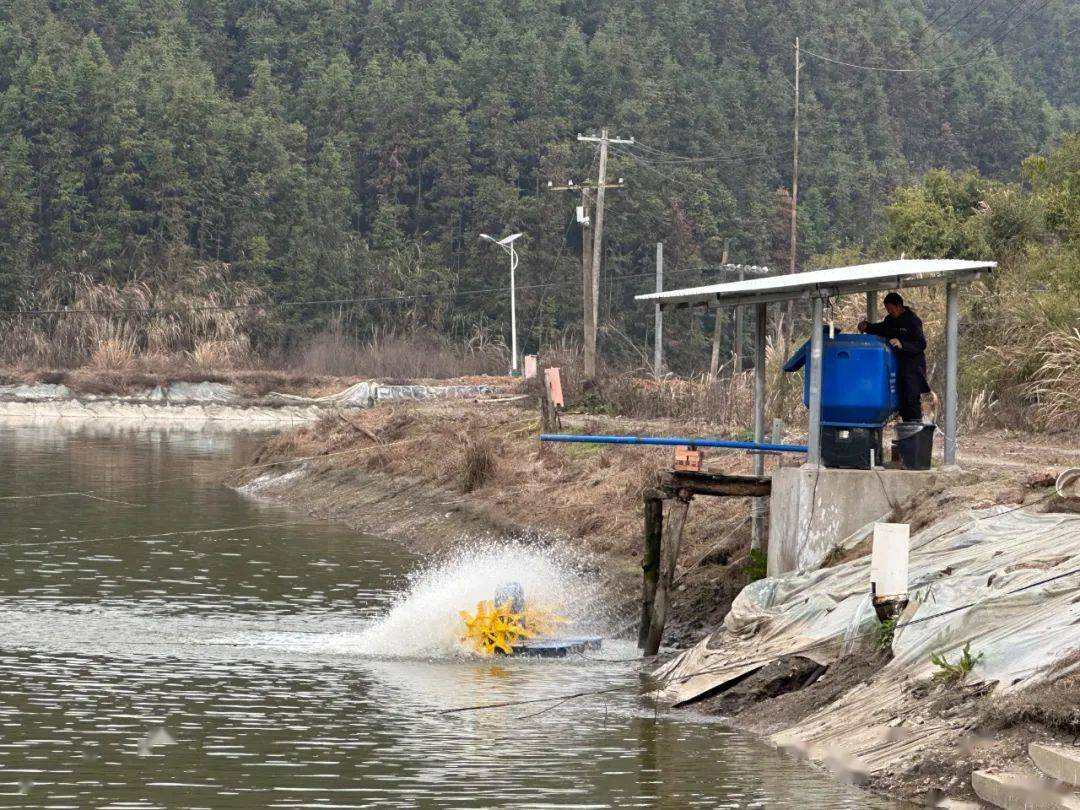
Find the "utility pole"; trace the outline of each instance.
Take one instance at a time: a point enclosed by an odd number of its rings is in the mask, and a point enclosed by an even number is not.
[[[583,335],[595,334],[596,326],[593,287],[592,256],[592,238],[593,232],[591,216],[591,197],[588,189],[582,186],[581,193],[581,205],[578,212],[578,220],[581,226],[581,236],[582,240],[581,251],[583,295],[582,301],[583,311]]]
[[[593,272],[593,225],[591,217],[592,192],[599,190],[588,183],[575,184],[572,180],[558,187],[549,181],[546,189],[550,191],[560,191],[581,192],[581,204],[577,210],[577,220],[582,230],[582,247],[581,252],[583,292],[583,332],[586,349],[586,375],[589,368],[589,336],[592,336],[592,367],[595,374],[595,353],[598,307],[598,285]],[[622,177],[617,183],[605,184],[605,188],[615,189],[624,188]]]
[[[800,51],[799,38],[795,37],[794,113],[793,140],[793,158],[789,245],[789,273],[794,274],[796,270],[797,240],[798,169],[799,139],[800,85]],[[787,306],[787,320],[786,329],[789,337],[792,333],[793,327],[794,300],[789,300]]]
[[[607,183],[607,166],[608,148],[610,144],[634,144],[634,139],[625,139],[609,138],[607,129],[603,129],[599,137],[578,135],[577,140],[583,142],[600,142],[600,154],[598,180],[596,186],[596,214],[593,239],[592,272],[593,294],[592,293],[593,318],[592,331],[585,336],[584,374],[588,378],[594,377],[596,372],[596,357],[599,287],[601,268],[604,216],[605,190]]]
[[[659,301],[655,306],[654,352],[654,376],[658,379],[663,375],[663,310]],[[660,294],[663,290],[663,243],[659,241],[656,245],[656,292]]]

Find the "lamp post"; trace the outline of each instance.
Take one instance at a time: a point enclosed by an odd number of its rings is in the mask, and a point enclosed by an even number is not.
[[[514,241],[523,235],[522,233],[515,233],[501,239],[497,239],[487,234],[480,234],[480,238],[491,242],[501,247],[510,257],[510,286],[511,308],[512,354],[511,376],[518,376],[518,356],[516,324],[515,270],[518,264],[518,257],[513,245]]]

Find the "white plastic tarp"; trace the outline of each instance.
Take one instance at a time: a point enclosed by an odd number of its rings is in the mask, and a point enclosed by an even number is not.
[[[81,400],[89,401],[112,400],[169,404],[241,404],[242,398],[233,386],[215,382],[184,382],[180,381],[150,389],[128,396],[77,395],[64,385],[38,384],[0,385],[0,401],[12,401],[23,402]],[[379,402],[436,399],[453,399],[477,397],[492,394],[496,389],[489,385],[392,385],[373,382],[361,382],[352,385],[340,392],[320,397],[308,397],[274,392],[264,397],[268,402],[289,405],[357,407],[370,407]]]
[[[14,384],[0,385],[0,399],[31,400],[49,400],[66,399],[71,396],[71,390],[61,384],[35,383],[37,384]]]
[[[894,657],[881,675],[923,677],[934,671],[929,655],[940,652],[953,662],[968,641],[973,654],[982,656],[969,677],[969,682],[994,681],[1001,688],[1021,687],[1080,666],[1080,573],[1080,515],[1033,514],[996,508],[951,516],[912,537],[910,560],[911,603],[900,620],[893,644]],[[869,601],[870,559],[865,557],[835,567],[761,580],[743,589],[726,618],[723,629],[657,671],[662,682],[661,697],[675,703],[689,702],[781,656],[800,654],[826,664],[857,640],[870,641],[878,624]]]
[[[316,398],[310,398],[287,394],[271,393],[268,398],[290,403],[304,403],[334,405],[357,407],[370,407],[381,401],[400,401],[434,399],[454,399],[476,397],[491,394],[495,390],[493,386],[483,385],[454,385],[436,386],[414,385],[392,385],[373,382],[359,382],[340,392]]]

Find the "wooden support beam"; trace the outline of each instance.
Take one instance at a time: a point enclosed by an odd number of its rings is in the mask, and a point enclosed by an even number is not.
[[[644,548],[642,568],[643,582],[641,613],[639,626],[638,647],[643,649],[647,643],[652,616],[653,606],[659,578],[663,527],[663,493],[655,490],[647,490],[644,495]]]
[[[729,475],[720,473],[672,471],[666,471],[661,474],[661,487],[672,494],[685,489],[689,494],[724,497],[768,497],[771,493],[771,478],[766,476],[740,475]]]
[[[656,655],[660,647],[674,583],[675,571],[683,532],[692,494],[681,490],[670,503],[662,531],[663,539],[661,569],[654,601],[651,620],[643,652],[647,657]]]

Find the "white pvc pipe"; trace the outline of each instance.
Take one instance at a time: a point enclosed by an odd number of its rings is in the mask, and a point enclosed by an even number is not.
[[[893,597],[906,595],[908,591],[909,550],[910,530],[909,524],[877,523],[874,527],[874,531],[871,555],[871,581],[875,597]]]

